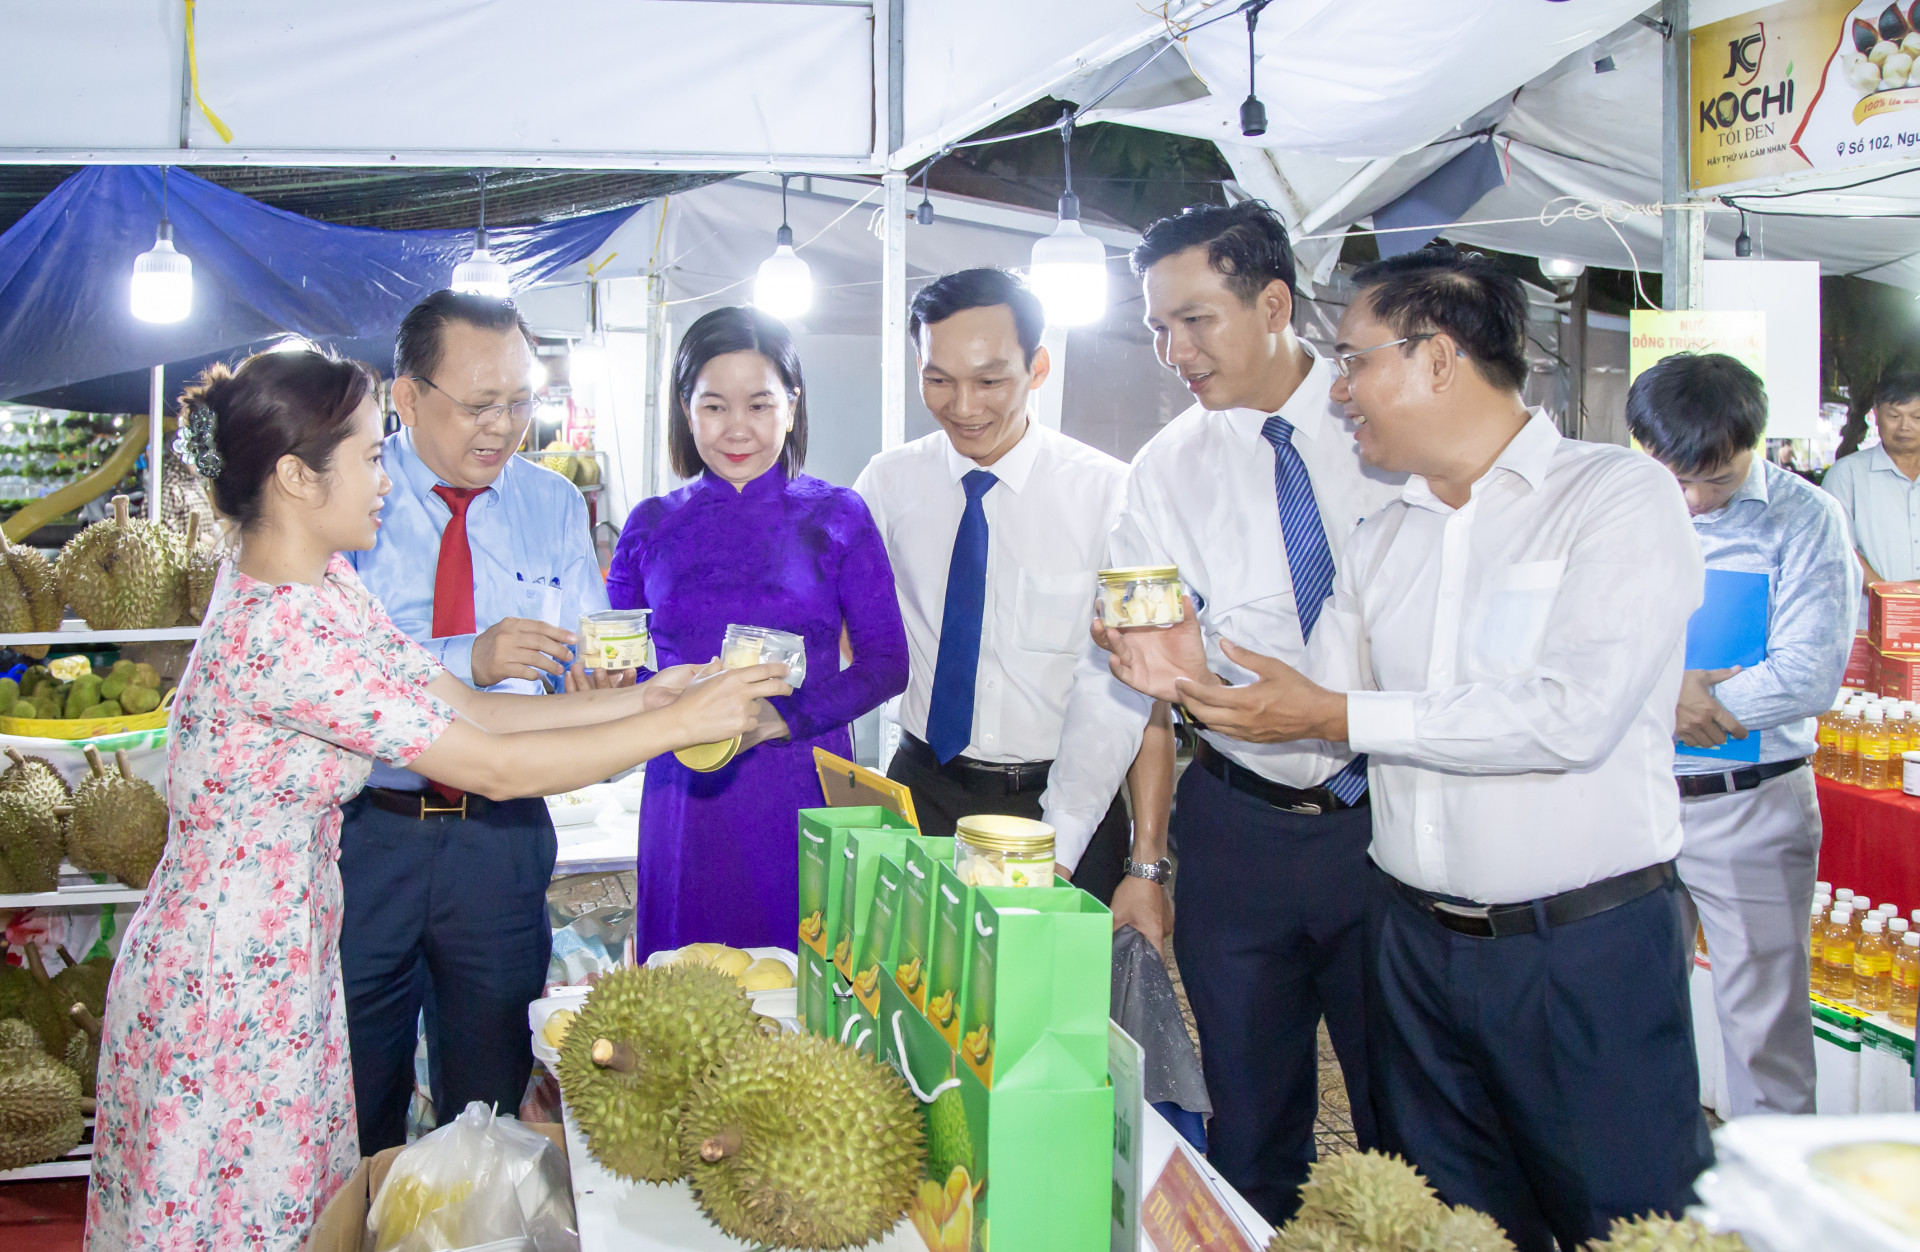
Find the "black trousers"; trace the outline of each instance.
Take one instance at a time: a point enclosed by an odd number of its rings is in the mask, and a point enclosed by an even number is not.
[[[516,1114],[533,1064],[526,1006],[543,992],[552,941],[546,901],[557,851],[556,837],[543,800],[501,802],[478,819],[404,817],[373,807],[363,795],[345,806],[339,864],[344,894],[341,956],[361,1148],[365,1156],[405,1142],[406,1118],[414,1082],[415,1027],[424,1008],[435,1114],[444,1126],[474,1099]]]
[[[1681,925],[1680,887],[1675,881],[1627,904],[1572,924],[1499,939],[1467,937],[1444,928],[1384,883],[1376,893],[1377,915],[1372,928],[1369,1024],[1376,1096],[1385,1147],[1406,1156],[1449,1203],[1467,1205],[1492,1215],[1522,1252],[1578,1247],[1604,1236],[1612,1219],[1655,1211],[1676,1215],[1693,1200],[1692,1181],[1713,1162],[1707,1126],[1700,1106],[1690,1004],[1681,955],[1692,946]]]
[[[896,752],[888,771],[888,778],[910,787],[923,834],[934,837],[952,837],[958,818],[980,814],[1000,814],[1040,820],[1044,783],[1012,795],[971,791],[937,771]],[[1131,848],[1131,823],[1123,797],[1116,794],[1075,869],[1073,883],[1108,906],[1123,875],[1123,863]]]
[[[1315,1156],[1314,1124],[1319,1107],[1318,1024],[1324,1016],[1342,1069],[1360,1148],[1378,1146],[1366,1061],[1367,1011],[1362,982],[1367,915],[1375,881],[1366,853],[1371,836],[1370,808],[1307,816],[1274,808],[1197,767],[1185,770],[1177,791],[1172,830],[1180,858],[1175,883],[1174,950],[1200,1035],[1203,1070],[1214,1111],[1208,1135],[1210,1161],[1271,1224],[1281,1225],[1299,1208],[1299,1189]]]

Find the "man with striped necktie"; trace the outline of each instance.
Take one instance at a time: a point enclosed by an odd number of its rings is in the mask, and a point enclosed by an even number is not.
[[[1363,466],[1350,428],[1328,398],[1336,375],[1292,330],[1295,267],[1284,225],[1264,204],[1250,201],[1230,208],[1196,207],[1152,225],[1133,255],[1159,360],[1178,374],[1199,402],[1148,443],[1131,466],[1122,514],[1108,542],[1110,566],[1178,566],[1205,643],[1203,665],[1238,682],[1250,677],[1220,651],[1223,636],[1274,656],[1298,660],[1327,600],[1348,538],[1361,519],[1399,495],[1402,479]],[[1362,962],[1370,831],[1365,759],[1333,743],[1249,744],[1199,727],[1199,747],[1178,788],[1170,834],[1179,852],[1173,949],[1196,1017],[1213,1117],[1208,1133],[1211,1162],[1270,1222],[1291,1216],[1314,1152],[1314,1124],[1319,1105],[1317,1027],[1324,1016],[1340,1060],[1361,1147],[1376,1142],[1364,1060]],[[1078,667],[1061,746],[1043,803],[1062,862],[1071,867],[1136,754],[1154,702],[1111,677],[1105,652],[1090,643]],[[1162,908],[1166,848],[1145,845],[1159,826],[1136,815],[1129,878],[1113,898],[1116,924]]]

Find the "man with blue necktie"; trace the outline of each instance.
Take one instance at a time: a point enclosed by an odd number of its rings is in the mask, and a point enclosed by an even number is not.
[[[941,430],[875,457],[855,482],[882,534],[893,568],[910,651],[910,679],[895,716],[904,734],[888,773],[911,788],[924,833],[951,836],[957,817],[994,813],[1037,818],[1085,630],[1085,620],[1126,472],[1123,463],[1033,420],[1028,397],[1049,379],[1042,307],[1019,279],[1004,270],[981,268],[944,275],[927,284],[912,301],[909,327],[921,368],[920,391]],[[1130,825],[1125,802],[1110,790],[1092,824],[1092,847],[1075,876],[1075,882],[1105,903],[1120,884]],[[1134,793],[1135,821],[1164,824],[1172,753],[1171,725],[1164,719],[1145,756],[1163,755],[1167,765],[1146,772],[1159,782],[1158,793]],[[1163,933],[1143,921],[1143,934],[1159,943]]]
[[[426,298],[406,316],[396,336],[393,399],[403,427],[385,441],[385,468],[392,482],[376,547],[347,555],[398,626],[434,654],[451,673],[478,689],[531,693],[590,681],[570,652],[580,614],[609,607],[580,492],[558,475],[516,456],[534,410],[532,335],[512,302],[443,290]],[[444,1125],[475,1099],[510,1114],[518,1109],[532,1064],[525,1004],[542,993],[552,944],[545,900],[558,849],[544,800],[494,801],[441,788],[410,771],[376,765],[366,788],[344,808],[339,862],[344,898],[341,952],[361,1147],[366,1155],[405,1142],[418,1020],[425,1009],[434,1111]],[[632,675],[595,673],[596,685],[615,685]]]
[[[1328,397],[1336,375],[1292,330],[1295,264],[1284,225],[1264,203],[1244,202],[1230,208],[1199,206],[1151,225],[1133,255],[1159,360],[1178,375],[1199,402],[1146,444],[1133,463],[1107,560],[1113,566],[1178,566],[1214,671],[1240,680],[1246,676],[1220,649],[1223,637],[1272,655],[1299,658],[1326,602],[1348,538],[1361,519],[1397,496],[1402,479],[1363,467],[1350,427]],[[1250,744],[1199,727],[1195,765],[1180,778],[1171,828],[1177,848],[1174,948],[1197,1024],[1213,1116],[1208,1137],[1211,1163],[1276,1226],[1292,1215],[1315,1151],[1314,1124],[1319,1105],[1317,1027],[1325,1019],[1344,1074],[1359,1145],[1377,1142],[1365,1067],[1362,962],[1371,830],[1365,759],[1331,743]],[[1089,643],[1079,663],[1059,757],[1042,804],[1069,867],[1135,754],[1156,704],[1109,674],[1107,652]],[[1155,910],[1168,865],[1158,831],[1137,827],[1129,862],[1131,876],[1114,903],[1115,921]]]

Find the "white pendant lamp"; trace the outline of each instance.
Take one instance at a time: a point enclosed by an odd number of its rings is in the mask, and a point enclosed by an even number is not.
[[[776,234],[776,250],[759,266],[754,285],[753,303],[756,307],[777,318],[787,320],[803,315],[811,308],[813,286],[809,266],[796,253],[793,246],[793,232],[787,220],[787,187],[790,176],[782,174],[782,223]]]
[[[451,290],[503,300],[511,297],[511,275],[507,266],[493,257],[488,248],[484,223],[485,191],[485,171],[478,175],[480,189],[479,220],[475,233],[475,246],[468,259],[455,266],[450,283]]]
[[[1584,272],[1586,267],[1584,263],[1576,260],[1554,257],[1542,257],[1539,262],[1539,266],[1544,276],[1551,279],[1570,280],[1579,278]]]
[[[1072,190],[1070,146],[1073,121],[1071,112],[1062,119],[1061,130],[1066,157],[1066,189],[1059,202],[1059,220],[1054,233],[1037,241],[1032,252],[1028,286],[1043,305],[1049,325],[1074,326],[1099,321],[1107,307],[1108,277],[1104,244],[1084,233],[1079,222],[1079,199]]]
[[[193,290],[191,259],[174,249],[172,226],[167,216],[167,168],[163,166],[163,205],[155,246],[136,258],[131,284],[131,307],[135,318],[152,323],[168,324],[183,321],[191,313]]]

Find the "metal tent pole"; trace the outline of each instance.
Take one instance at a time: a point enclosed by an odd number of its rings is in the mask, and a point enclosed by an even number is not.
[[[896,170],[883,175],[882,199],[884,228],[882,290],[881,355],[882,406],[880,444],[882,450],[898,447],[904,442],[906,395],[906,269],[907,173]],[[887,154],[898,153],[904,142],[904,0],[889,0],[887,7]]]
[[[162,488],[162,464],[164,441],[164,365],[156,365],[151,369],[150,378],[148,444],[148,492],[147,515],[150,520],[161,520]]]
[[[1664,204],[1678,204],[1687,198],[1690,185],[1690,155],[1689,132],[1690,0],[1664,0],[1662,8],[1663,63],[1662,194]],[[1669,311],[1697,308],[1701,299],[1700,278],[1703,261],[1705,218],[1700,212],[1667,209],[1662,215],[1662,303]]]

